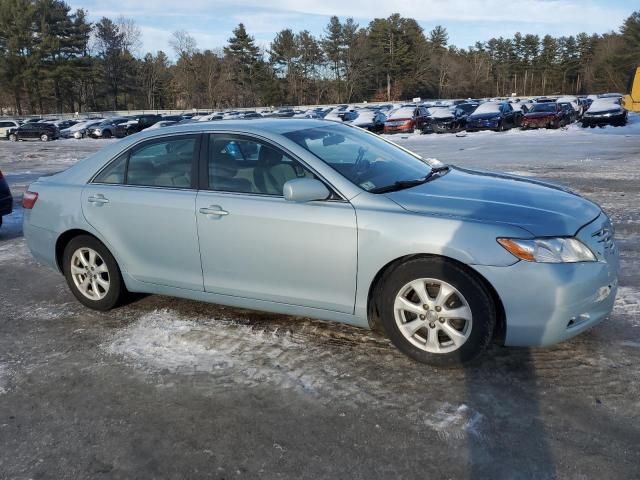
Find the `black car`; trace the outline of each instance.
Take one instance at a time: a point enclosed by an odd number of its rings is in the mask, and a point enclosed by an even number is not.
[[[465,102],[456,104],[453,112],[449,115],[434,115],[432,114],[427,124],[423,130],[423,133],[427,133],[431,132],[440,133],[448,132],[453,133],[466,129],[467,120],[468,116],[474,113],[479,105],[479,102],[475,102],[465,101]],[[430,111],[436,108],[440,109],[441,107],[431,107]],[[441,111],[446,113],[445,110],[441,110]]]
[[[45,142],[59,138],[60,133],[58,128],[54,125],[46,123],[25,123],[18,128],[10,131],[8,137],[10,141],[25,140],[40,140]]]
[[[0,172],[0,227],[2,224],[2,216],[8,215],[12,213],[13,200],[8,184],[1,171]]]
[[[559,106],[566,114],[570,123],[572,123],[578,120],[578,112],[577,112],[572,104],[568,102],[558,102]]]
[[[503,102],[487,102],[480,104],[474,112],[467,117],[466,129],[468,132],[487,129],[501,131],[520,126],[523,116],[522,112],[514,110],[510,103],[502,101]]]
[[[582,127],[593,127],[598,126],[602,127],[606,125],[619,126],[623,126],[627,124],[628,118],[628,113],[619,103],[618,98],[605,97],[596,99],[584,114],[581,120]]]
[[[160,115],[152,114],[147,114],[143,115],[135,116],[130,118],[129,122],[121,124],[124,128],[123,135],[130,135],[141,131],[151,126],[161,120],[163,119]]]
[[[428,107],[429,115],[422,127],[422,133],[435,133],[456,132],[461,130],[466,123],[466,119],[458,118],[456,115],[456,111],[451,109],[448,107],[438,106]]]

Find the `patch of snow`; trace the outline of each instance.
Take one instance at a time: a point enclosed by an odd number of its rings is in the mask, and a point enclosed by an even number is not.
[[[431,413],[421,412],[420,419],[427,427],[435,431],[439,437],[445,440],[455,439],[456,440],[462,440],[466,438],[470,435],[477,438],[481,438],[483,436],[481,431],[485,416],[464,404],[456,406],[445,401],[436,411]]]
[[[497,102],[486,102],[479,105],[477,109],[473,112],[473,116],[474,115],[493,113],[499,113],[500,109],[501,103]]]
[[[30,253],[23,238],[15,241],[9,241],[0,243],[0,263],[14,263],[19,260],[29,257]]]
[[[0,395],[7,393],[9,386],[9,381],[11,376],[11,372],[7,365],[0,364]]]
[[[632,322],[634,326],[640,326],[640,292],[638,289],[629,287],[619,287],[616,298],[614,309],[615,313],[627,315],[631,316]]]
[[[432,118],[446,118],[453,117],[453,113],[450,108],[446,107],[429,107],[428,109]]]
[[[412,118],[414,113],[415,107],[402,107],[395,110],[391,111],[387,118],[389,120],[401,119],[408,118]]]

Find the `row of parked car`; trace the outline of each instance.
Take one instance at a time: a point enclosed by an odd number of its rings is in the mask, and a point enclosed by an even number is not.
[[[465,131],[492,130],[501,131],[513,128],[561,128],[579,120],[583,127],[627,124],[627,112],[621,105],[621,94],[605,94],[599,96],[579,97],[573,96],[518,99],[459,100],[450,102],[391,104],[350,106],[345,104],[332,107],[317,107],[304,110],[287,107],[250,111],[219,111],[173,115],[148,114],[133,116],[60,120],[54,118],[32,119],[23,122],[19,120],[0,120],[0,137],[13,141],[34,139],[46,141],[62,138],[120,138],[150,128],[160,128],[180,123],[237,119],[274,118],[320,118],[351,124],[378,133],[440,133]]]

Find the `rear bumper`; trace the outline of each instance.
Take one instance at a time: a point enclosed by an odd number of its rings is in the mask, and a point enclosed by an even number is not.
[[[55,232],[31,225],[28,219],[29,214],[25,209],[25,215],[23,221],[23,230],[27,245],[35,259],[55,270],[59,270],[57,265],[55,253],[55,247],[57,236]]]
[[[13,198],[11,195],[7,195],[1,198],[0,199],[0,216],[3,216],[8,215],[12,213],[13,203]]]

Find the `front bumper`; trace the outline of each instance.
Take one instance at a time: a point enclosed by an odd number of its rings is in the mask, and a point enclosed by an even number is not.
[[[474,121],[472,122],[467,122],[466,129],[467,131],[486,130],[497,130],[499,127],[499,121]]]
[[[523,128],[547,128],[553,123],[555,119],[550,117],[545,117],[537,119],[531,119],[523,118],[521,125]]]
[[[594,251],[599,261],[577,263],[549,264],[520,261],[508,267],[477,266],[473,267],[492,284],[501,299],[505,312],[506,321],[505,346],[546,346],[560,342],[579,334],[608,317],[613,309],[618,283],[618,253],[612,241],[605,245],[597,234],[610,224],[606,215],[602,214],[595,221],[582,228],[577,236]]]
[[[384,133],[388,134],[397,133],[410,133],[412,132],[414,128],[413,124],[409,124],[395,125],[385,124],[384,127]]]
[[[620,124],[626,121],[626,113],[611,115],[584,115],[581,120],[581,122],[584,126],[599,125],[607,125]]]

